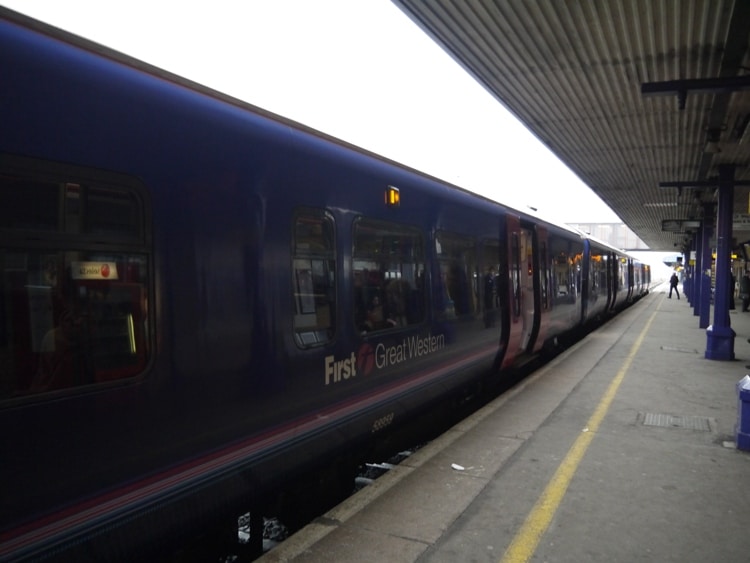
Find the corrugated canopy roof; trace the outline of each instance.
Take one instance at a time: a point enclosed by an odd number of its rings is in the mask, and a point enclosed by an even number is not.
[[[660,183],[699,182],[718,178],[719,165],[735,165],[734,180],[750,181],[750,52],[750,0],[429,0],[393,0],[574,171],[653,250],[680,250],[692,225],[683,221],[701,219],[705,203],[716,202],[716,187],[660,187]],[[734,213],[748,214],[749,187],[735,187]],[[750,227],[735,227],[734,237],[739,241],[750,239]],[[682,220],[669,224],[663,229],[663,220]]]

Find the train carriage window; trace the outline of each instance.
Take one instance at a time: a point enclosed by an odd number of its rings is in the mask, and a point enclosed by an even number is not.
[[[355,324],[361,333],[393,329],[421,323],[425,316],[424,261],[424,237],[421,231],[412,227],[381,221],[359,218],[354,222],[353,233],[352,269],[354,280],[354,290]]]
[[[142,205],[137,194],[131,191],[81,182],[61,182],[56,179],[31,180],[12,174],[4,174],[0,183],[0,197],[3,204],[0,210],[0,229],[7,229],[19,232],[46,232],[118,235],[137,239],[143,236]]]
[[[150,252],[146,245],[146,210],[140,187],[131,179],[36,161],[2,159],[0,169],[0,230],[4,238],[0,251],[0,399],[12,399],[52,391],[75,388],[134,377],[143,372],[150,356],[149,281]],[[102,210],[108,206],[116,208],[107,213]]]
[[[479,288],[479,278],[477,252],[477,245],[474,239],[452,233],[441,231],[436,234],[436,248],[440,269],[441,281],[440,285],[443,296],[443,305],[442,316],[446,318],[471,316],[478,310]]]
[[[580,274],[582,251],[582,244],[572,242],[565,238],[551,237],[549,243],[549,261],[551,265],[550,282],[550,298],[552,305],[576,302],[580,293]]]
[[[92,187],[89,191],[87,201],[85,232],[93,234],[104,234],[128,236],[137,236],[140,227],[138,202],[132,193],[109,189]]]
[[[323,211],[313,210],[303,210],[296,214],[294,222],[294,256],[293,260],[294,314],[294,327],[295,341],[299,347],[306,348],[320,345],[329,341],[334,337],[336,312],[336,269],[333,219]]]

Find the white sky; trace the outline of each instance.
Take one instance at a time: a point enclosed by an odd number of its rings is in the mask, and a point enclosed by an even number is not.
[[[173,0],[0,0],[2,5],[97,42],[147,62],[519,209],[536,208],[542,216],[561,222],[620,222],[618,218],[605,204],[389,0]]]

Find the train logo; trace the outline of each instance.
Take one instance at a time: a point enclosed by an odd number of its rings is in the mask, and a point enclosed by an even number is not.
[[[325,356],[325,385],[332,383],[336,383],[348,379],[357,375],[357,359],[353,351],[348,358],[337,360],[334,355]]]
[[[357,353],[357,370],[365,376],[369,375],[375,367],[375,353],[373,347],[368,343],[364,343],[359,349]]]
[[[356,354],[352,352],[348,358],[338,359],[333,355],[325,356],[325,385],[336,383],[347,380],[360,374],[367,376],[376,368],[379,370],[394,366],[413,359],[422,357],[437,352],[445,347],[445,334],[436,335],[429,334],[424,337],[414,336],[403,339],[400,343],[391,345],[379,343],[374,347],[368,343],[362,344]]]

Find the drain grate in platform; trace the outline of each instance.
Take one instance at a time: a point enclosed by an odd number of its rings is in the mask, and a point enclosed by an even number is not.
[[[642,415],[643,426],[653,426],[671,428],[683,428],[705,432],[711,432],[710,419],[704,417],[694,416],[680,416],[665,414],[646,413]]]

